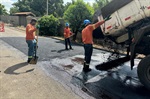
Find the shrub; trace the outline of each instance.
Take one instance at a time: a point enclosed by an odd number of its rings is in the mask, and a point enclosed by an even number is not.
[[[58,34],[58,27],[60,23],[58,19],[52,15],[48,15],[50,16],[44,16],[39,19],[38,22],[40,25],[40,34],[38,35],[51,36],[57,36]]]

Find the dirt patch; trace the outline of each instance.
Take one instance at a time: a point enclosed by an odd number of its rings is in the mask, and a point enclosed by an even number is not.
[[[61,65],[66,69],[71,69],[75,66],[72,65]]]
[[[71,60],[80,64],[84,64],[84,59],[82,58],[75,57],[77,58]]]

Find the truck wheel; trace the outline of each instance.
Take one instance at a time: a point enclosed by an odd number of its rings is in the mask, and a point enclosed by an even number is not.
[[[150,55],[141,60],[141,62],[139,63],[137,71],[139,79],[144,86],[148,89],[150,90]]]

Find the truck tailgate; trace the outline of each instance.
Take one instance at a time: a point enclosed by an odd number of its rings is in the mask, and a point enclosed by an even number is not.
[[[150,17],[150,0],[115,0],[113,1],[105,7],[102,10],[102,15],[98,17],[99,21],[100,21],[104,19],[108,14],[111,14],[112,18],[112,19],[106,22],[105,23],[105,24],[101,26],[101,28],[104,34],[107,35],[107,34],[110,35],[119,37],[127,34],[126,27],[128,27],[130,25],[147,17]],[[123,42],[127,40],[128,40],[128,36],[125,36],[127,37],[120,41],[119,40],[116,42]],[[112,9],[111,9],[112,4],[115,4],[113,9],[113,6]],[[123,3],[119,2],[122,1],[123,1]],[[109,6],[110,4],[111,6]]]

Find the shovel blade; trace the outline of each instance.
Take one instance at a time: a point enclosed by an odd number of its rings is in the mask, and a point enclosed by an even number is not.
[[[29,64],[37,64],[38,58],[39,57],[36,57],[32,58],[32,59]]]

